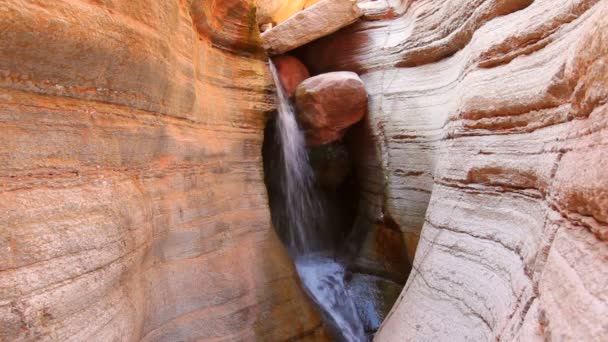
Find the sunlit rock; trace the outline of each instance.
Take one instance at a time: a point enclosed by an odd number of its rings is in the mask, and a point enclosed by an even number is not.
[[[310,7],[298,12],[279,25],[267,31],[262,34],[263,45],[270,55],[281,54],[308,43],[314,40],[332,33],[355,22],[362,14],[355,1],[349,0],[323,0]]]
[[[78,1],[38,1],[0,0],[0,273],[0,341],[185,341],[208,340],[281,341],[322,334],[321,318],[299,286],[293,265],[273,231],[262,176],[261,148],[266,115],[275,105],[267,93],[272,87],[250,0],[205,1],[154,0]]]

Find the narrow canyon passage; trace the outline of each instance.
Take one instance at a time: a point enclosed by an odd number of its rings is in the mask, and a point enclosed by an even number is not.
[[[407,341],[608,341],[608,43],[608,0],[0,0],[0,342],[61,341],[89,342],[350,341],[398,342]],[[281,82],[274,81],[270,58],[275,65]]]
[[[370,340],[399,294],[409,269],[406,250],[400,237],[378,236],[382,229],[373,229],[377,222],[370,222],[370,203],[360,198],[363,192],[358,177],[369,176],[363,171],[367,154],[376,146],[365,146],[365,126],[363,122],[346,134],[343,139],[332,143],[315,146],[307,146],[307,140],[294,108],[281,81],[281,76],[271,60],[270,66],[277,89],[277,112],[267,123],[262,151],[264,162],[265,180],[274,227],[289,251],[305,290],[320,309],[334,338],[341,341],[366,341]],[[332,95],[339,96],[339,89],[332,88]],[[367,182],[382,182],[382,179],[368,179]]]
[[[340,234],[339,216],[345,216],[349,213],[335,213],[335,206],[319,188],[316,175],[310,164],[304,133],[297,122],[296,115],[283,87],[280,77],[272,61],[269,61],[270,67],[277,90],[278,104],[278,112],[274,121],[274,130],[267,128],[268,134],[265,138],[264,154],[267,189],[269,189],[270,207],[274,223],[294,260],[296,268],[305,290],[321,310],[336,338],[346,341],[361,342],[366,341],[362,322],[351,296],[345,285],[345,266],[338,260],[336,235],[343,238],[345,234]],[[279,147],[272,148],[275,142]]]

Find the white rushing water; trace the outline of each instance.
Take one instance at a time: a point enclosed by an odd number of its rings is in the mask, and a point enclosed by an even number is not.
[[[286,216],[289,223],[289,238],[288,247],[294,255],[299,255],[318,251],[321,247],[322,243],[316,233],[319,229],[322,212],[322,208],[314,189],[314,172],[309,163],[304,133],[299,127],[292,107],[279,78],[274,64],[270,60],[270,67],[277,90],[278,104],[278,116],[276,121],[279,143],[281,147],[281,186],[286,202]]]
[[[297,258],[295,262],[297,271],[304,286],[308,294],[323,311],[342,336],[343,340],[356,342],[363,341],[367,341],[363,328],[363,324],[352,299],[346,288],[344,280],[345,270],[343,266],[331,258],[324,257],[319,255],[309,254]]]
[[[362,322],[351,297],[346,288],[344,280],[345,267],[332,258],[322,256],[325,248],[322,225],[324,212],[315,189],[314,172],[309,163],[304,133],[298,126],[295,114],[283,87],[274,64],[270,61],[270,67],[277,90],[278,102],[277,131],[278,142],[281,147],[281,183],[289,232],[287,246],[295,260],[296,269],[307,293],[322,310],[325,316],[345,341],[360,342],[367,341]]]

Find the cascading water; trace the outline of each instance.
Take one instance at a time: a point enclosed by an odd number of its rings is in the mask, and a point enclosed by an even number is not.
[[[323,224],[323,208],[315,189],[314,172],[309,163],[304,134],[299,127],[292,107],[283,87],[274,64],[270,61],[270,67],[277,90],[278,104],[278,115],[276,121],[277,136],[281,154],[281,163],[280,181],[282,194],[285,201],[285,220],[288,231],[286,244],[295,262],[297,272],[307,293],[322,310],[324,315],[338,331],[344,340],[356,342],[367,340],[361,319],[344,283],[345,267],[331,256]]]
[[[278,104],[278,116],[276,121],[278,142],[281,148],[281,186],[286,202],[286,216],[289,228],[289,236],[288,247],[293,255],[300,255],[310,253],[322,249],[322,241],[320,231],[322,208],[314,190],[314,173],[308,161],[304,134],[299,128],[291,105],[280,80],[274,64],[270,60],[270,67],[277,90]]]

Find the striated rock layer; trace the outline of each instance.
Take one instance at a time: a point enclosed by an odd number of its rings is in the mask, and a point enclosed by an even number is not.
[[[265,112],[271,110],[269,78],[251,0],[195,1],[8,0],[0,2],[0,309],[0,340],[174,341],[191,340],[286,340],[323,338],[319,320],[297,286],[294,271],[270,227],[260,154]],[[376,338],[381,341],[440,340],[607,340],[608,287],[608,103],[608,0],[360,0],[365,20],[309,45],[297,53],[315,73],[344,70],[360,72],[370,95],[370,111],[359,142],[365,153],[356,156],[363,185],[361,220],[375,225],[358,264],[365,268],[384,246],[403,246],[394,235],[402,234],[408,259],[419,241],[411,272],[400,298]],[[384,259],[385,272],[401,283],[401,254]]]
[[[0,2],[0,198],[0,341],[56,340],[61,341],[185,341],[321,339],[320,320],[297,285],[293,268],[271,228],[262,172],[261,150],[265,112],[272,110],[270,79],[256,24],[252,0],[184,1],[173,0],[65,1],[8,0]]]
[[[360,72],[371,98],[368,127],[374,139],[384,176],[382,186],[363,186],[364,190],[382,188],[383,207],[370,212],[372,221],[392,221],[408,241],[420,237],[410,277],[395,307],[375,338],[379,341],[445,340],[453,341],[520,340],[562,340],[585,341],[608,339],[608,243],[608,44],[608,0],[517,0],[432,0],[407,1],[363,2],[366,20],[314,43],[297,52],[314,73],[341,70]]]

